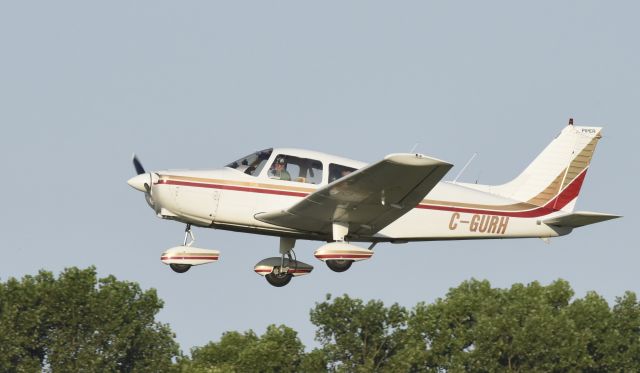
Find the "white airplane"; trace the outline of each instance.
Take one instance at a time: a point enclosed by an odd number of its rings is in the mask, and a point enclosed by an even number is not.
[[[285,286],[293,277],[310,273],[313,267],[296,259],[293,249],[297,238],[328,242],[315,251],[314,256],[336,272],[346,271],[355,262],[371,258],[374,246],[379,242],[402,243],[413,241],[512,238],[547,238],[569,234],[574,228],[620,217],[612,214],[573,211],[596,145],[601,136],[601,128],[574,126],[572,118],[568,125],[520,175],[504,185],[484,185],[441,181],[453,164],[420,154],[391,154],[370,165],[353,160],[313,151],[290,148],[272,148],[253,153],[216,170],[173,170],[146,172],[135,155],[133,161],[138,175],[127,181],[130,186],[145,193],[148,204],[160,218],[186,223],[184,244],[164,251],[160,259],[178,273],[186,272],[191,266],[214,262],[219,259],[219,251],[193,247],[192,226],[275,236],[280,237],[279,256],[264,259],[254,266],[255,272],[264,276],[272,286]],[[368,248],[356,246],[352,242],[370,243]]]

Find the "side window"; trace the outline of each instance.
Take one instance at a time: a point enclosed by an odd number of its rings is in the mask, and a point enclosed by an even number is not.
[[[280,154],[275,159],[268,173],[269,178],[283,180],[305,183],[314,184],[321,184],[323,168],[321,162],[316,160]]]
[[[329,166],[329,181],[330,183],[343,177],[355,171],[357,169],[341,165],[331,163]]]

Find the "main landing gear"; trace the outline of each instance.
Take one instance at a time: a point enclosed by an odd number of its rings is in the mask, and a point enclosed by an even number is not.
[[[314,252],[314,256],[318,259],[325,262],[329,269],[335,272],[343,272],[348,270],[354,262],[369,259],[373,254],[372,248],[377,244],[374,242],[366,249],[353,245],[349,244],[345,239],[348,233],[348,223],[333,222],[333,242],[324,245]]]
[[[350,268],[353,263],[353,260],[339,259],[340,260],[333,259],[335,260],[326,260],[326,264],[328,268],[335,272],[344,272]]]
[[[188,264],[184,264],[170,263],[169,265],[172,270],[177,273],[184,273],[188,271],[191,267],[192,266]]]
[[[265,277],[268,283],[275,287],[282,287],[286,285],[290,282],[293,277],[293,273],[289,273],[290,265],[293,260],[291,255],[292,251],[291,251],[286,254],[288,258],[285,265],[284,253],[282,256],[280,266],[274,266],[272,272],[265,275]]]
[[[269,284],[276,287],[282,287],[288,284],[294,276],[299,276],[307,274],[313,270],[313,266],[299,261],[295,259],[295,252],[292,250],[295,245],[295,239],[282,237],[280,239],[280,257],[275,257],[267,258],[261,261],[254,266],[254,271],[258,274],[264,276]]]

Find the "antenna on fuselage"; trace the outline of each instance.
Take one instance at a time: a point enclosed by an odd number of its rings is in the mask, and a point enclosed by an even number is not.
[[[421,143],[415,143],[413,147],[411,149],[409,153],[412,153],[413,154],[417,148],[420,144]]]
[[[459,178],[463,173],[466,169],[476,157],[477,157],[478,153],[474,153],[465,165],[460,171],[455,178],[454,177],[453,183],[456,183]]]
[[[482,171],[481,169],[478,173],[477,178],[476,176],[475,184],[478,184],[479,182],[480,177],[482,173]]]

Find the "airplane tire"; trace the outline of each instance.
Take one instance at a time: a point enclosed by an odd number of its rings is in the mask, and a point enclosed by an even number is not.
[[[184,273],[188,271],[191,267],[191,265],[187,264],[181,264],[171,263],[169,265],[172,270],[177,273]]]
[[[351,260],[327,260],[326,263],[327,265],[332,271],[337,272],[343,272],[349,269],[353,263],[353,261]]]
[[[293,276],[290,274],[283,274],[277,275],[273,273],[268,273],[265,277],[269,284],[270,284],[275,287],[282,287],[288,284],[291,280]]]

